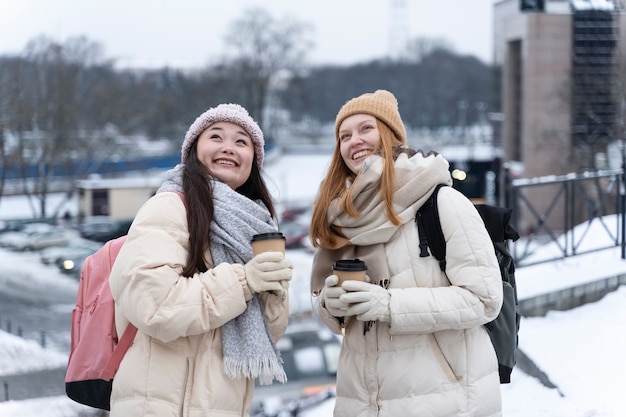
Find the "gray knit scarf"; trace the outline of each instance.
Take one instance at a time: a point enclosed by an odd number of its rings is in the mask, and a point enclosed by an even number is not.
[[[269,385],[275,380],[285,383],[287,379],[282,366],[283,362],[279,351],[270,336],[268,326],[257,294],[247,302],[247,308],[242,314],[222,326],[223,372],[231,378],[258,378],[261,385]],[[253,256],[250,244],[251,237],[255,234],[277,231],[277,226],[266,207],[259,201],[254,201],[240,194],[218,180],[212,178],[214,213],[214,218],[210,226],[210,243],[211,253],[215,266],[222,262],[246,264]],[[181,164],[168,171],[166,179],[157,192],[170,191],[183,192],[182,183],[182,173],[183,165]]]

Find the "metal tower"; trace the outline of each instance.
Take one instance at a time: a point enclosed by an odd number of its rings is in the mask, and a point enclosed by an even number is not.
[[[410,36],[410,30],[409,7],[407,0],[390,0],[389,7],[389,21],[388,44],[388,56],[392,59],[397,59],[403,56],[406,52]]]

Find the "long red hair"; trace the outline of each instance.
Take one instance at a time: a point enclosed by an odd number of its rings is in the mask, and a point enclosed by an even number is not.
[[[329,249],[340,247],[345,238],[340,229],[332,225],[328,221],[327,211],[332,201],[338,198],[341,209],[353,217],[358,217],[359,213],[353,203],[352,192],[359,179],[347,166],[341,156],[339,142],[333,152],[327,175],[321,183],[318,196],[314,204],[310,229],[310,237],[314,247],[321,247]],[[397,139],[390,128],[384,123],[377,119],[377,125],[380,135],[380,142],[374,153],[379,154],[384,160],[380,184],[380,190],[385,206],[385,211],[390,221],[397,226],[401,221],[393,208],[393,187],[395,175],[393,160],[393,148],[405,144]],[[352,185],[346,189],[346,183],[348,179],[352,180]]]

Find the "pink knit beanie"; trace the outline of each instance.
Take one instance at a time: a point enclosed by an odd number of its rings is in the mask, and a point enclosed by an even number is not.
[[[181,149],[181,160],[183,164],[186,161],[190,147],[203,131],[213,124],[219,122],[229,122],[234,123],[242,127],[249,135],[254,145],[255,157],[259,168],[262,168],[262,164],[264,159],[264,136],[259,126],[252,118],[246,109],[237,104],[228,103],[230,104],[221,104],[213,108],[209,109],[197,118],[187,131]]]

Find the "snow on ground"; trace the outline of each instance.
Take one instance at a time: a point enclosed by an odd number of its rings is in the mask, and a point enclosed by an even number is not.
[[[41,347],[39,342],[34,340],[28,340],[4,331],[0,331],[0,376],[5,375],[19,374],[31,371],[46,369],[51,369],[63,366],[67,364],[67,356],[66,354]],[[33,358],[31,361],[26,358]]]
[[[543,386],[535,379],[524,374],[518,369],[514,370],[511,384],[502,385],[504,417],[540,416],[545,417],[623,417],[626,411],[620,394],[624,387],[623,376],[626,372],[626,361],[620,359],[626,347],[626,287],[622,286],[599,301],[565,312],[550,312],[545,317],[523,318],[520,332],[520,347],[549,377],[559,389],[550,389]],[[549,283],[555,279],[586,275],[587,281],[605,276],[603,265],[609,266],[612,272],[621,264],[621,272],[626,273],[626,261],[619,259],[619,248],[597,252],[586,263],[577,257],[562,261],[521,269],[517,272],[520,293],[542,293],[541,288],[554,289]],[[11,373],[15,370],[38,369],[59,365],[66,361],[64,355],[39,348],[37,344],[0,331],[0,375]],[[75,417],[89,408],[77,405],[65,397],[55,397],[46,399],[0,402],[0,417],[39,417],[43,407],[47,417]],[[308,294],[308,270],[310,270],[311,254],[305,251],[290,251],[289,257],[295,265],[292,289],[292,311],[303,311],[311,308],[312,302]],[[303,417],[319,417],[331,415],[333,401],[329,400],[317,407],[303,413]],[[531,285],[540,286],[533,289]]]
[[[626,347],[626,314],[624,314],[626,302],[626,287],[622,287],[598,302],[565,312],[551,312],[545,317],[524,319],[520,332],[520,348],[536,362],[559,389],[550,389],[543,386],[535,379],[516,369],[512,374],[512,384],[502,385],[503,415],[507,417],[527,417],[531,416],[552,417],[624,417],[626,409],[621,396],[624,387],[623,376],[626,369],[625,361],[621,357]],[[0,402],[0,417],[77,417],[88,409],[62,396],[20,401]],[[51,362],[65,360],[52,352],[45,354],[32,342],[0,332],[0,355],[4,356],[7,351],[13,352],[13,362],[30,363],[29,367],[38,368],[48,366]],[[301,417],[326,417],[332,415],[333,400],[329,400],[314,408],[303,413]],[[1,361],[1,368],[4,372],[6,363]]]

